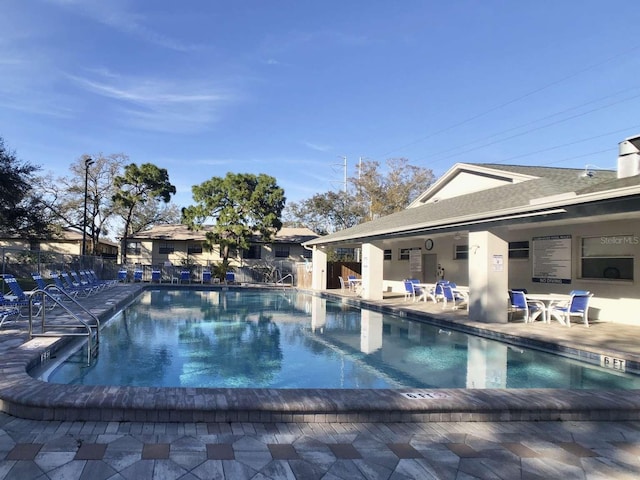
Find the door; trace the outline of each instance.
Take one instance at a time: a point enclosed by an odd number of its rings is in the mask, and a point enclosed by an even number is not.
[[[425,283],[435,283],[437,280],[437,254],[430,254],[423,254],[422,263],[422,281]]]

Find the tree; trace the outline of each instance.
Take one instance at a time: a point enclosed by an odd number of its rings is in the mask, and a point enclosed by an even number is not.
[[[0,228],[3,234],[13,234],[28,238],[47,237],[51,235],[50,223],[45,205],[43,204],[40,196],[34,191],[34,179],[33,174],[40,168],[27,162],[20,162],[12,151],[7,150],[4,144],[4,140],[0,136]]]
[[[430,186],[434,178],[433,172],[429,169],[409,165],[408,160],[403,158],[387,160],[387,173],[382,173],[378,161],[363,161],[359,167],[359,176],[348,178],[350,193],[330,191],[287,206],[285,217],[288,225],[306,226],[321,235],[344,229],[378,217],[390,214],[404,209],[422,192]]]
[[[353,177],[349,179],[356,192],[356,196],[369,204],[368,220],[397,212],[406,208],[416,197],[430,186],[434,179],[432,170],[411,165],[406,158],[387,159],[387,175],[381,173],[379,162],[375,161],[364,161],[360,164],[358,177]]]
[[[115,177],[114,184],[118,190],[112,197],[120,215],[124,222],[122,238],[122,263],[126,265],[128,239],[131,234],[131,227],[135,222],[138,215],[144,209],[146,204],[154,202],[158,203],[162,202],[169,203],[171,196],[176,193],[176,187],[170,183],[167,170],[149,163],[143,164],[139,167],[133,163],[126,166],[123,175]]]
[[[141,206],[136,215],[132,220],[130,227],[130,234],[134,235],[150,228],[155,225],[162,224],[178,224],[181,220],[181,210],[176,204],[165,204],[162,202],[148,202]]]
[[[56,222],[60,227],[81,230],[85,228],[84,221],[84,200],[85,160],[90,157],[94,163],[89,166],[87,178],[87,229],[93,254],[97,254],[97,247],[101,235],[105,236],[110,233],[115,212],[115,206],[113,200],[116,190],[114,183],[114,178],[121,173],[123,165],[129,160],[125,154],[112,154],[105,157],[101,154],[93,155],[84,155],[78,158],[70,167],[71,175],[55,178],[50,174],[39,179],[40,188],[45,194],[45,200],[54,217]]]
[[[297,203],[293,203],[287,206],[287,224],[294,226],[305,226],[317,233],[323,235],[354,226],[366,220],[367,208],[356,196],[339,192],[329,191],[324,193],[315,195],[309,199]]]
[[[228,267],[230,252],[249,248],[251,237],[257,233],[261,236],[262,241],[269,242],[282,226],[280,217],[286,201],[283,190],[276,183],[275,178],[264,174],[238,174],[228,173],[225,178],[216,177],[192,187],[193,198],[196,204],[182,209],[183,223],[195,230],[202,229],[206,222],[215,222],[205,234],[206,238],[205,245],[211,250],[216,244],[220,248],[223,269]]]

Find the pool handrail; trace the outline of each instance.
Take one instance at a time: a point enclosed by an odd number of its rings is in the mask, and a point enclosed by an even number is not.
[[[66,291],[61,289],[56,284],[50,284],[44,289],[35,289],[29,299],[28,338],[39,337],[68,336],[87,336],[87,365],[90,365],[93,354],[92,337],[93,332],[92,328],[95,328],[96,349],[100,342],[100,321],[97,316],[80,303]],[[39,313],[41,317],[41,333],[33,333],[33,319],[39,314],[33,315],[33,303],[35,297],[42,297],[42,305],[47,298],[59,306],[75,320],[81,325],[54,325],[58,328],[84,328],[87,333],[51,333],[47,334],[46,315],[45,308],[42,308]],[[66,305],[61,301],[63,296],[81,309],[95,321],[95,325],[91,325],[81,318]],[[55,295],[50,291],[56,290]]]

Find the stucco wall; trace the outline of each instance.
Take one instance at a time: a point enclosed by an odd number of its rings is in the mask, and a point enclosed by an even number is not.
[[[640,280],[640,221],[624,219],[575,225],[550,225],[545,227],[508,229],[497,229],[495,233],[508,242],[529,241],[530,250],[528,259],[509,259],[509,288],[524,288],[533,293],[566,293],[574,289],[591,291],[594,295],[591,304],[590,319],[640,325],[640,290],[637,285]],[[399,248],[420,248],[422,253],[436,254],[438,261],[445,269],[445,278],[460,285],[469,285],[468,262],[465,260],[454,260],[455,244],[468,244],[468,238],[463,235],[457,241],[453,235],[432,235],[398,241],[394,243],[386,242],[383,248],[392,250],[392,260],[384,260],[384,290],[402,293],[404,289],[401,280],[411,276],[409,260],[398,260]],[[599,237],[626,236],[639,239],[638,244],[634,246],[634,280],[594,279],[580,279],[582,237]],[[533,237],[554,235],[571,235],[571,283],[558,285],[533,282],[532,278],[533,262]],[[427,237],[433,239],[433,249],[427,252],[424,243]]]

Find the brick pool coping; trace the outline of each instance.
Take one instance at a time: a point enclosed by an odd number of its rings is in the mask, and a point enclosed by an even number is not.
[[[16,417],[39,420],[78,421],[197,422],[365,422],[534,421],[564,420],[601,421],[640,420],[640,395],[638,390],[595,391],[559,389],[534,389],[518,390],[496,389],[409,389],[388,390],[374,389],[243,389],[92,386],[47,383],[31,377],[28,372],[66,343],[58,339],[36,338],[24,343],[19,340],[25,332],[2,331],[5,345],[0,368],[0,410]],[[133,300],[142,290],[152,286],[137,284],[124,284],[87,298],[86,304],[102,320],[107,319]],[[343,301],[395,313],[402,311],[407,316],[431,322],[433,317],[396,306],[390,307],[381,302],[366,302],[350,298]],[[453,328],[459,326],[438,318],[437,323]],[[324,297],[341,298],[324,291]],[[410,398],[404,393],[417,393],[416,398]],[[204,287],[209,288],[244,288],[240,287]]]

